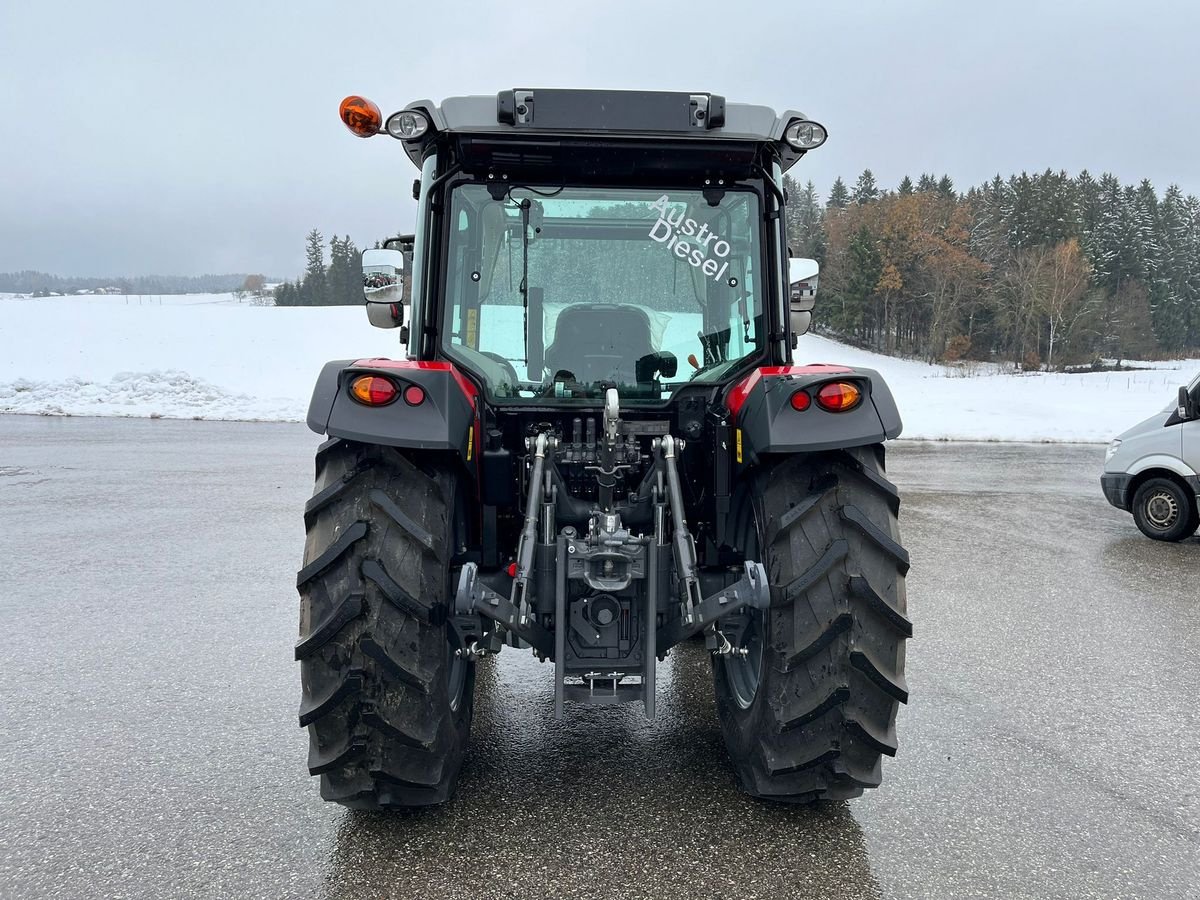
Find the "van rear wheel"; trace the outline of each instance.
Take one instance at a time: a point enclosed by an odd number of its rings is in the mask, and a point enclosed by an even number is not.
[[[1149,538],[1164,541],[1179,541],[1195,533],[1200,522],[1200,517],[1195,498],[1192,493],[1172,479],[1159,477],[1149,479],[1141,485],[1135,493],[1132,510],[1136,526]]]

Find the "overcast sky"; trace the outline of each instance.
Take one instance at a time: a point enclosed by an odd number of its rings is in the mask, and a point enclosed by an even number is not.
[[[293,277],[303,266],[303,237],[310,228],[352,236],[360,246],[413,225],[412,164],[390,138],[356,139],[339,124],[336,105],[349,92],[369,95],[386,113],[419,99],[538,86],[712,91],[738,101],[799,109],[828,127],[831,139],[792,171],[825,193],[836,174],[852,179],[869,166],[882,186],[893,187],[904,174],[949,173],[959,188],[1024,169],[1108,170],[1127,182],[1149,177],[1160,192],[1171,182],[1200,195],[1197,102],[1200,97],[1200,4],[1185,2],[876,2],[708,3],[600,2],[262,3],[209,0],[203,4],[13,1],[0,4],[0,271],[35,269],[68,275],[189,274],[250,271]]]

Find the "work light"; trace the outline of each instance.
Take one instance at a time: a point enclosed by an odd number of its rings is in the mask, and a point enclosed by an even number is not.
[[[385,128],[388,133],[395,138],[402,140],[413,140],[421,137],[428,130],[430,123],[428,118],[421,112],[414,110],[403,110],[388,117]]]
[[[827,138],[827,131],[823,126],[815,122],[803,120],[798,120],[791,123],[786,130],[784,136],[785,141],[795,149],[805,151],[811,150],[823,144]]]

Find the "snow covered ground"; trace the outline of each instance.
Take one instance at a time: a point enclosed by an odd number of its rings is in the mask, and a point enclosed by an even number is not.
[[[395,332],[370,328],[361,307],[269,308],[238,301],[231,294],[143,297],[101,296],[23,299],[0,295],[0,411],[9,413],[299,421],[304,419],[311,388],[322,364],[329,359],[403,355]],[[1148,364],[1143,371],[1085,374],[1004,374],[989,366],[977,366],[972,372],[885,357],[812,335],[802,337],[796,362],[836,362],[875,368],[885,376],[895,395],[905,423],[904,437],[922,439],[1103,442],[1172,402],[1177,388],[1200,372],[1200,360]]]

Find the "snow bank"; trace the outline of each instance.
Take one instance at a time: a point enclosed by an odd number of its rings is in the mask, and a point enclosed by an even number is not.
[[[240,303],[231,295],[187,295],[156,297],[91,296],[37,299],[0,299],[0,412],[43,414],[187,417],[300,421],[305,417],[309,395],[323,363],[331,359],[402,355],[396,332],[370,328],[361,307],[275,308]]]
[[[310,391],[322,364],[329,359],[403,355],[395,332],[370,328],[361,307],[269,308],[238,301],[231,295],[189,295],[180,297],[71,297],[36,299],[0,298],[0,412],[58,415],[89,415],[289,421],[303,421]],[[1200,371],[1200,361],[1152,363],[1143,371],[1062,375],[1006,374],[984,365],[965,377],[961,370],[880,356],[809,334],[801,339],[796,362],[836,362],[878,369],[891,385],[905,422],[904,437],[926,439],[1103,442],[1172,402],[1177,388]]]
[[[797,362],[835,362],[877,369],[883,374],[894,394],[904,422],[903,438],[938,440],[1105,442],[1134,424],[1174,403],[1179,385],[1189,382],[1200,369],[1200,360],[1131,364],[1147,368],[1135,371],[1076,374],[1006,373],[986,364],[967,370],[885,357],[809,334],[802,338],[795,355]]]

